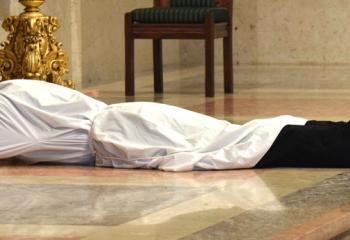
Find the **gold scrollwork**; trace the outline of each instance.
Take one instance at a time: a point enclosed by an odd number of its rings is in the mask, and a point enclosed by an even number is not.
[[[74,88],[74,82],[61,79],[65,74],[69,72],[68,63],[68,57],[62,48],[62,43],[58,42],[54,36],[53,33],[59,29],[60,25],[57,17],[46,16],[41,13],[38,8],[45,0],[20,0],[21,3],[26,6],[25,12],[18,16],[7,17],[3,22],[2,27],[9,33],[6,41],[0,45],[4,49],[0,49],[0,81],[19,78],[42,80]]]

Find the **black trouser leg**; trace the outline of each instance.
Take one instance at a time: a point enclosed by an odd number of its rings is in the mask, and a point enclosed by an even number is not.
[[[272,146],[266,154],[256,166],[257,168],[268,167],[325,167],[329,168],[338,167],[350,167],[350,124],[343,122],[315,121],[309,121],[305,126],[289,125],[284,127]]]

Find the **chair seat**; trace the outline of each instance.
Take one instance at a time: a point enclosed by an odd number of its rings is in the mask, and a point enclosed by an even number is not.
[[[132,17],[134,22],[145,23],[170,23],[179,24],[204,23],[205,17],[208,13],[212,14],[215,23],[224,22],[229,22],[229,11],[225,8],[217,8],[219,7],[211,8],[187,8],[171,7],[169,8],[149,8],[135,9],[132,13]]]

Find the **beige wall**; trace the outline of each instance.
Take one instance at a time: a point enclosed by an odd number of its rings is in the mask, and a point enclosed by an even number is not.
[[[133,9],[152,5],[153,0],[86,0],[82,0],[82,37],[83,65],[83,79],[88,83],[94,84],[96,82],[112,81],[116,79],[120,80],[124,79],[124,14]],[[152,68],[152,58],[151,54],[152,48],[152,42],[148,40],[136,40],[136,75]],[[164,44],[164,62],[166,65],[179,64],[179,43],[175,39]]]
[[[294,65],[305,64],[309,65],[340,64],[350,64],[350,31],[348,27],[350,20],[350,4],[348,0],[236,0],[234,7],[234,23],[235,27],[234,36],[234,56],[236,64],[289,64]],[[187,47],[181,44],[182,54],[180,55],[184,56],[184,52],[189,56],[196,52],[202,53],[202,45],[199,45],[195,42],[191,42]],[[218,50],[216,57],[217,62],[221,62],[221,42],[217,42]],[[194,61],[199,63],[201,54],[197,54],[197,59]],[[193,63],[193,61],[184,59],[184,62]]]
[[[63,42],[65,51],[70,55],[71,70],[66,79],[73,79],[78,82],[78,86],[87,87],[103,83],[124,79],[124,13],[138,7],[151,6],[153,2],[152,0],[75,0],[47,0],[42,7],[42,11],[48,15],[57,16],[60,20],[61,24],[61,28],[55,35],[59,41]],[[145,71],[150,70],[152,62],[151,51],[151,41],[136,41],[136,75],[141,74]],[[180,54],[179,43],[176,39],[164,43],[164,62],[166,66],[179,64],[180,60]],[[15,0],[1,0],[0,20],[6,16],[19,14],[24,7]],[[0,28],[0,41],[5,40],[6,33]]]
[[[234,35],[234,55],[236,64],[315,64],[319,65],[330,64],[350,64],[350,32],[346,24],[350,21],[350,0],[235,0],[234,13],[235,30]],[[86,86],[124,79],[124,29],[123,25],[124,13],[134,8],[151,6],[152,0],[48,0],[42,8],[45,13],[59,17],[62,27],[56,35],[58,39],[64,43],[64,49],[69,53],[73,67],[69,77],[76,80]],[[166,66],[185,66],[203,64],[203,42],[197,41],[179,41],[173,40],[165,42],[165,49],[164,58]],[[151,69],[151,41],[138,40],[136,44],[136,74],[140,74]],[[23,7],[14,0],[1,0],[0,19],[8,15],[18,14]],[[218,50],[216,56],[217,63],[222,62],[222,47],[221,41],[217,41]],[[6,34],[0,29],[0,39],[4,41]]]
[[[348,54],[350,47],[350,32],[347,25],[350,20],[350,5],[348,0],[258,0],[256,29],[257,39],[257,63],[304,64],[350,64],[350,54]]]

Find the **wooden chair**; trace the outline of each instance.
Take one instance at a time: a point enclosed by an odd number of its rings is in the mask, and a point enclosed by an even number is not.
[[[232,47],[232,16],[233,0],[154,0],[154,8],[142,9],[138,9],[125,14],[125,70],[126,74],[125,85],[125,92],[126,96],[135,96],[134,51],[134,39],[153,39],[154,88],[155,93],[163,93],[163,74],[162,51],[162,39],[201,39],[205,40],[205,93],[206,97],[212,97],[215,95],[214,74],[214,40],[217,38],[223,38],[224,76],[224,87],[225,93],[233,93],[233,70]],[[191,3],[194,4],[214,4],[214,8],[201,8],[199,9],[192,6],[187,10],[187,15],[183,13],[179,14],[177,12],[185,10],[181,4],[185,4]],[[184,23],[179,17],[180,16],[187,18]],[[227,12],[227,16],[223,18],[225,10]],[[180,4],[179,6],[174,6],[174,4]],[[176,9],[174,7],[181,7]]]

